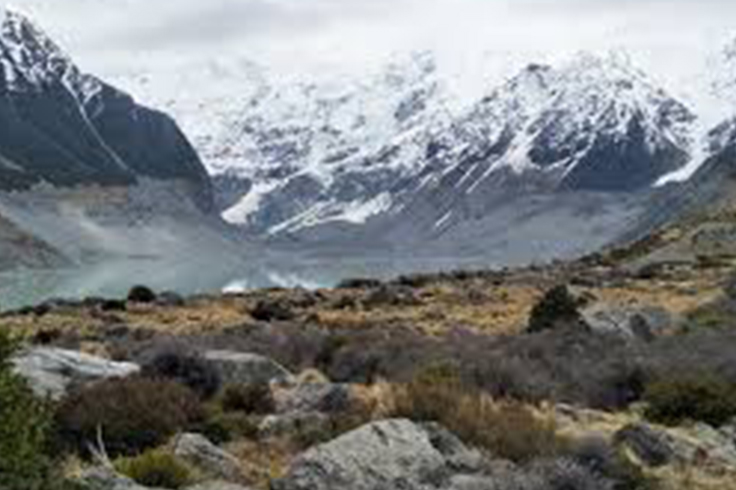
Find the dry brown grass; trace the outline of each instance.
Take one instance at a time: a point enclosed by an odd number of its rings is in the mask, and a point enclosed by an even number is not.
[[[420,374],[408,384],[394,387],[392,416],[419,421],[431,421],[439,423],[468,444],[487,452],[494,457],[523,463],[539,458],[552,457],[561,453],[567,446],[568,440],[558,434],[555,418],[547,413],[520,402],[495,400],[485,394],[467,388],[450,368],[438,366]]]
[[[491,285],[452,285],[445,283],[421,289],[418,294],[421,299],[420,304],[408,306],[394,306],[390,305],[375,309],[316,309],[312,311],[317,317],[321,325],[335,329],[359,329],[377,325],[411,325],[427,335],[443,334],[450,327],[459,326],[490,334],[509,334],[518,332],[523,326],[533,305],[542,294],[538,288],[530,286],[520,286],[498,287]]]
[[[234,443],[227,446],[226,450],[235,456],[240,462],[245,479],[257,490],[268,490],[272,480],[284,477],[292,461],[299,454],[299,448],[292,442],[286,439],[259,442],[247,440]]]
[[[660,485],[661,490],[736,490],[736,471],[724,471],[714,475],[712,471],[690,466],[686,467],[682,466],[680,467],[668,467],[657,471],[653,471],[652,475],[657,478]]]

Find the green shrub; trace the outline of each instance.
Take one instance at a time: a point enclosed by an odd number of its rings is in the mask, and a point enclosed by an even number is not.
[[[95,442],[100,430],[107,450],[111,456],[132,455],[160,445],[177,432],[189,428],[203,420],[204,411],[198,398],[189,388],[171,381],[133,377],[104,381],[86,388],[64,400],[57,412],[57,425],[61,442],[83,454],[87,452],[90,444]]]
[[[238,411],[250,414],[258,414],[262,415],[274,413],[275,409],[275,401],[270,386],[264,383],[253,383],[255,384],[237,385],[227,385],[221,394],[220,401],[223,411],[228,412],[234,412]]]
[[[570,293],[566,286],[557,286],[547,292],[544,296],[533,308],[530,317],[527,332],[534,333],[553,329],[561,323],[578,323],[581,319],[578,309],[578,302]]]
[[[509,401],[497,402],[465,385],[450,365],[432,367],[420,373],[396,395],[394,416],[407,418],[416,421],[433,421],[441,424],[468,444],[488,451],[495,457],[522,463],[559,454],[566,447],[566,441],[558,437],[554,421],[536,415],[529,406]]]
[[[49,462],[44,455],[51,418],[47,404],[36,398],[27,383],[13,372],[10,359],[16,348],[16,343],[11,340],[7,333],[0,331],[0,488],[10,488],[16,490],[44,489],[49,470]]]
[[[194,473],[185,463],[170,453],[159,449],[148,451],[136,457],[118,459],[114,464],[115,468],[119,473],[132,479],[139,484],[148,487],[172,489],[179,489],[189,485],[194,481]]]
[[[225,413],[218,409],[216,409],[209,415],[204,423],[197,430],[214,443],[219,444],[241,439],[257,439],[259,430],[257,421],[247,414],[240,412],[231,412]]]
[[[668,425],[677,425],[687,420],[694,420],[704,422],[717,427],[724,424],[736,416],[736,385],[712,373],[701,373],[684,376],[658,380],[648,385],[644,395],[644,401],[648,404],[644,415],[651,421]]]

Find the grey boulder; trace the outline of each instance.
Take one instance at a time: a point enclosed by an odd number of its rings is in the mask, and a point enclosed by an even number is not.
[[[209,351],[204,354],[205,360],[213,366],[217,371],[223,384],[243,384],[282,383],[289,382],[293,379],[293,375],[281,365],[266,357],[257,354],[228,351]]]
[[[477,471],[482,465],[482,457],[475,451],[468,449],[456,438],[444,429],[434,424],[420,425],[404,419],[398,419],[372,423],[308,451],[295,461],[285,478],[273,482],[272,489],[277,490],[381,490],[398,487],[404,490],[416,490],[440,487],[455,474]]]
[[[176,437],[172,445],[174,455],[208,476],[230,482],[240,482],[243,478],[239,462],[234,456],[216,446],[203,436],[196,434],[183,434]]]
[[[140,371],[140,367],[132,363],[115,362],[79,352],[55,348],[35,347],[23,351],[12,360],[17,373],[28,381],[35,393],[44,397],[48,396],[57,400],[63,397],[69,389],[83,384],[110,378],[120,378],[132,375]]]

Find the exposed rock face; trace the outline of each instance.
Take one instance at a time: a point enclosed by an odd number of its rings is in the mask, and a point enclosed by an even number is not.
[[[243,478],[239,463],[235,457],[216,446],[204,437],[197,434],[182,434],[175,439],[173,443],[173,451],[175,455],[209,476],[227,481],[235,482],[239,481]]]
[[[406,420],[390,420],[373,423],[330,442],[310,450],[296,460],[286,477],[274,483],[275,490],[335,490],[349,488],[353,490],[379,490],[388,488],[421,489],[431,486],[438,486],[454,474],[477,471],[481,463],[480,455],[464,447],[460,441],[443,429],[434,425],[421,426]]]
[[[290,380],[294,377],[282,366],[270,359],[256,354],[227,351],[209,351],[204,354],[205,360],[213,365],[218,372],[223,384],[264,384],[285,382]]]
[[[58,46],[26,19],[15,13],[0,12],[0,159],[0,189],[8,191],[26,190],[43,182],[58,187],[134,185],[140,177],[168,180],[179,179],[191,183],[191,197],[206,211],[212,206],[210,184],[205,171],[196,153],[173,121],[166,115],[138,105],[132,98],[90,75],[82,73]]]
[[[677,327],[677,320],[670,313],[663,309],[653,308],[633,308],[619,305],[595,304],[581,312],[584,321],[594,332],[615,335],[628,340],[650,341],[660,335]]]
[[[41,396],[49,396],[55,399],[61,399],[69,389],[82,384],[108,378],[125,377],[136,373],[141,369],[137,364],[115,362],[74,351],[52,348],[32,348],[23,352],[13,360],[17,372],[28,381],[35,392]]]

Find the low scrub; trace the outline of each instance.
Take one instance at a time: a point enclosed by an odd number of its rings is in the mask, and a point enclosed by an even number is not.
[[[220,396],[220,404],[224,412],[242,412],[248,414],[266,415],[275,412],[275,401],[270,386],[264,383],[255,383],[257,384],[235,385],[227,385]]]
[[[139,484],[147,487],[171,489],[176,490],[190,485],[195,479],[195,474],[185,463],[173,455],[161,449],[147,451],[136,457],[118,459],[114,464],[116,470],[121,474],[130,478]]]
[[[57,412],[58,435],[62,444],[83,454],[88,452],[90,444],[96,444],[100,435],[110,456],[133,455],[162,444],[178,431],[185,430],[203,419],[203,409],[197,396],[188,388],[176,382],[135,377],[125,379],[116,379],[101,382],[72,395],[63,401]]]
[[[440,423],[467,443],[490,452],[493,456],[517,462],[527,462],[538,458],[554,456],[564,449],[565,443],[557,434],[554,421],[538,416],[530,406],[510,401],[496,402],[487,396],[468,388],[453,368],[448,366],[435,366],[422,372],[396,394],[394,416],[409,418],[416,421],[432,421]]]
[[[677,425],[688,420],[701,421],[717,427],[727,423],[736,416],[736,385],[712,373],[707,372],[663,379],[652,383],[647,387],[644,397],[647,407],[645,413],[646,417],[654,422],[670,425]]]
[[[153,356],[151,360],[144,365],[142,371],[143,375],[150,378],[163,378],[176,381],[187,386],[204,399],[210,398],[218,392],[221,382],[219,374],[215,367],[209,363],[198,354],[183,347],[173,345],[164,348]]]

